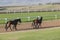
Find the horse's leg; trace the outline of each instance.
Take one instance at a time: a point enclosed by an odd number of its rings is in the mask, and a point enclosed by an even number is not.
[[[5,28],[7,32],[8,27],[6,26]]]
[[[9,24],[8,29],[9,27],[12,32],[11,25],[11,24]]]
[[[37,26],[36,23],[33,23],[33,29],[36,29]]]
[[[34,23],[34,28],[37,29],[38,23]]]
[[[35,26],[35,23],[34,22],[32,24],[34,30]]]
[[[6,31],[7,31],[9,27],[7,22],[5,26]]]
[[[15,30],[17,30],[16,26],[18,25],[14,25]]]
[[[13,30],[15,28],[14,24],[13,26]]]
[[[6,28],[6,32],[7,31],[9,27],[10,27],[11,31],[13,29],[11,29],[10,25],[5,27]]]
[[[39,23],[40,28],[41,28],[41,24],[43,23]]]
[[[11,32],[12,30],[10,25],[10,27]]]
[[[7,31],[7,27],[8,21],[5,26],[6,31]]]
[[[37,28],[39,28],[40,24],[38,22]]]
[[[39,28],[39,24],[37,22],[35,25],[36,30],[37,29]]]
[[[5,28],[7,32],[7,25],[5,25]]]

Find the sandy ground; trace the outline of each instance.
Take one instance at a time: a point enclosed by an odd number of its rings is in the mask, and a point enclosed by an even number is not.
[[[49,21],[43,21],[40,27],[40,29],[49,28],[56,27],[60,27],[60,20],[53,20]],[[33,29],[32,22],[25,22],[27,23],[22,23],[19,25],[18,23],[17,28],[18,30],[16,31],[27,30],[32,30]],[[8,31],[5,31],[5,27],[4,29],[5,25],[6,24],[0,24],[0,33],[5,32],[12,32],[16,30],[11,31],[9,28]]]

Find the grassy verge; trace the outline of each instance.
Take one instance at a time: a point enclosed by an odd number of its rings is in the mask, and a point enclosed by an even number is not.
[[[17,32],[5,33],[2,34],[1,32],[0,36],[0,40],[60,40],[60,28],[54,28],[56,29],[52,28],[54,29],[44,29],[32,31],[22,32]]]

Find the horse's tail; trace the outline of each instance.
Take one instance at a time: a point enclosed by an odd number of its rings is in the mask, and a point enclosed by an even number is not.
[[[7,32],[8,26],[7,28],[8,21],[5,25],[5,28]]]
[[[34,22],[32,22],[32,26],[34,26]]]
[[[34,27],[35,23],[35,20],[33,20],[32,23],[32,25],[30,25],[34,28],[32,29],[36,28]]]
[[[32,26],[34,26],[34,21],[33,19]]]

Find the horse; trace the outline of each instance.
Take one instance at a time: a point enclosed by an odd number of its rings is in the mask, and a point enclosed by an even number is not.
[[[41,27],[43,17],[37,17],[37,18],[33,20],[32,24],[34,27],[32,28],[37,28],[35,29],[39,28],[40,25]]]
[[[6,32],[9,27],[12,32],[11,25],[13,25],[13,29],[14,27],[16,31],[18,29],[16,27],[19,21],[21,24],[21,19],[13,19],[15,20],[11,20],[7,21],[7,22],[5,26]]]

